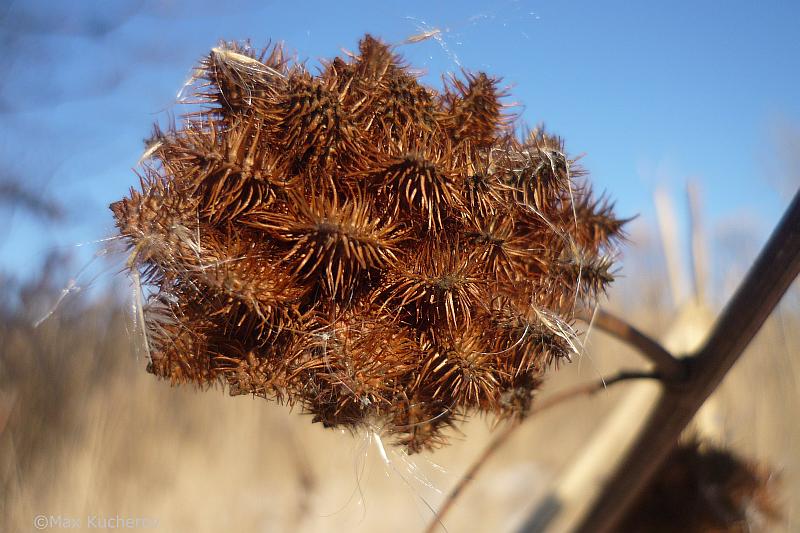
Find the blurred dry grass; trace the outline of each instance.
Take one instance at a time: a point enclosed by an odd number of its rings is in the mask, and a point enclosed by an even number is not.
[[[132,323],[123,307],[110,299],[90,302],[72,301],[35,330],[35,310],[56,298],[57,280],[16,288],[5,282],[0,319],[0,531],[30,531],[36,514],[84,518],[93,515],[158,518],[160,531],[420,531],[432,516],[426,505],[435,506],[490,439],[489,422],[475,419],[464,426],[464,436],[454,435],[452,445],[435,453],[407,458],[388,448],[390,464],[385,463],[368,435],[351,435],[323,429],[306,416],[258,399],[228,396],[219,390],[206,392],[170,387],[144,372],[145,360],[135,354],[128,331]],[[739,452],[774,465],[781,473],[788,532],[800,528],[800,394],[800,295],[796,285],[717,393],[725,443]],[[623,391],[624,385],[592,398],[575,400],[526,423],[465,492],[446,522],[449,531],[508,531],[518,525],[563,466],[575,455]],[[617,341],[593,331],[585,355],[562,369],[546,386],[542,394],[625,367],[643,367],[639,357]],[[630,303],[616,311],[658,338],[671,319],[663,306]],[[12,291],[22,300],[12,304]]]

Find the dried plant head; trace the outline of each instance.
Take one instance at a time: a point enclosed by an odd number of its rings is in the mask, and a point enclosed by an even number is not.
[[[420,84],[415,73],[389,46],[367,34],[353,53],[324,62],[316,76],[288,58],[280,45],[256,52],[249,44],[221,43],[200,64],[189,102],[202,105],[166,131],[156,128],[144,161],[139,189],[111,206],[118,228],[130,248],[129,269],[148,289],[143,309],[151,372],[174,383],[226,384],[232,394],[251,394],[296,405],[327,426],[380,431],[413,453],[446,443],[446,430],[476,412],[521,419],[529,412],[534,393],[549,368],[577,350],[572,318],[578,306],[591,306],[613,279],[614,252],[624,225],[605,198],[595,198],[559,139],[540,128],[519,139],[497,78],[481,72],[449,77],[441,93]]]
[[[754,531],[770,531],[782,521],[782,513],[777,501],[778,478],[767,466],[743,458],[729,450],[716,447],[695,439],[691,439],[676,446],[651,483],[625,518],[620,530],[633,533],[679,531],[690,533],[742,533]]]

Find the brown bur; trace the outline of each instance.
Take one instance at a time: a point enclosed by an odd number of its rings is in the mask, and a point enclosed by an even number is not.
[[[694,440],[677,445],[653,480],[620,526],[619,531],[629,533],[666,533],[671,532],[694,533],[740,533],[769,531],[781,521],[781,513],[777,501],[778,489],[775,475],[765,466],[745,459],[729,451]]]
[[[390,47],[365,35],[357,53],[327,61],[316,76],[287,59],[279,45],[257,54],[247,46],[222,45],[202,61],[195,102],[200,108],[184,117],[180,128],[154,132],[138,191],[111,206],[119,230],[130,248],[129,268],[146,287],[144,320],[153,373],[174,383],[227,384],[232,394],[253,394],[300,406],[327,426],[379,430],[414,452],[446,442],[442,430],[476,411],[504,418],[525,416],[547,367],[574,352],[573,314],[578,307],[590,307],[611,280],[615,241],[621,237],[622,224],[606,201],[594,197],[557,138],[537,129],[523,140],[516,137],[495,79],[481,72],[450,80],[442,94],[423,86]]]

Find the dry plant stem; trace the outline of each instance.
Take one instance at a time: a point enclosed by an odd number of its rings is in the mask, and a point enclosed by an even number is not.
[[[16,392],[13,392],[6,396],[0,395],[0,435],[2,435],[17,401],[17,396]]]
[[[665,389],[658,403],[633,446],[614,476],[606,483],[601,495],[574,530],[581,532],[612,532],[663,462],[684,429],[708,397],[717,387],[763,324],[800,271],[800,190],[745,279],[722,313],[704,346],[689,361],[689,376],[683,384],[665,384]]]
[[[675,208],[670,197],[663,188],[659,188],[655,191],[654,198],[659,232],[667,265],[667,271],[671,294],[674,305],[679,306],[683,303],[688,285],[685,272],[682,266],[681,249],[678,243],[678,230],[676,226],[677,217]]]
[[[628,344],[639,351],[642,355],[652,362],[663,380],[670,381],[677,381],[683,379],[686,375],[686,368],[682,361],[676,358],[659,343],[636,328],[623,319],[607,311],[598,310],[594,317],[588,315],[584,313],[578,317]]]
[[[701,201],[697,183],[690,181],[687,184],[687,194],[689,210],[689,220],[691,243],[690,247],[692,263],[692,278],[693,296],[699,301],[705,301],[706,294],[708,265],[708,258],[706,252],[708,248],[701,224]]]
[[[522,421],[516,421],[506,425],[492,440],[461,478],[449,494],[426,529],[426,533],[432,533],[442,524],[445,517],[463,491],[475,478],[480,470],[496,452],[505,444],[516,429],[520,426]],[[621,382],[637,379],[659,379],[659,375],[652,373],[622,371],[617,374],[587,383],[567,388],[539,402],[531,411],[530,416],[539,414],[562,403],[578,397],[592,395]]]

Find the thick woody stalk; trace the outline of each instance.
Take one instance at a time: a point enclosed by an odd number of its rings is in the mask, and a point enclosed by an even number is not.
[[[661,397],[631,450],[614,476],[606,482],[599,498],[574,530],[581,532],[608,532],[614,529],[671,451],[680,435],[709,396],[714,391],[754,337],[800,271],[800,192],[798,192],[747,276],[723,311],[704,346],[689,361],[689,377],[681,383],[666,384]]]

